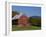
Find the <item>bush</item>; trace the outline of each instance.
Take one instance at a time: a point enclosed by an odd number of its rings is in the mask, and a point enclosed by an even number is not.
[[[41,28],[41,19],[39,18],[31,18],[30,16],[29,21],[33,26],[40,26]]]

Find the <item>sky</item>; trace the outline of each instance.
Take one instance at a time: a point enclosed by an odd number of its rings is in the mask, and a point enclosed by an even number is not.
[[[28,7],[30,6],[12,6],[12,11],[18,11],[20,13],[21,12],[30,17],[31,16],[41,16],[41,7],[36,7],[32,6]]]

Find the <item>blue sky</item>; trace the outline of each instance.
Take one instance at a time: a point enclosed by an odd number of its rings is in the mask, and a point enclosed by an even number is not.
[[[41,16],[41,7],[36,7],[32,6],[28,7],[30,6],[12,6],[12,10],[15,11],[21,12],[26,14],[28,16]]]

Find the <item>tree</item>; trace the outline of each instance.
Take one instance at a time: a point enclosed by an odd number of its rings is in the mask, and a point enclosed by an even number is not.
[[[16,11],[12,11],[12,16],[13,18],[16,14],[20,14]]]

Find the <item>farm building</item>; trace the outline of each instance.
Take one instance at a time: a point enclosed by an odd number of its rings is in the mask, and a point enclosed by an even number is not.
[[[29,24],[28,17],[22,13],[18,14],[20,15],[16,15],[12,18],[12,22],[16,24],[13,25],[17,24],[19,26],[28,26]]]
[[[28,18],[27,16],[23,15],[18,19],[18,25],[21,26],[28,26],[29,25]]]

